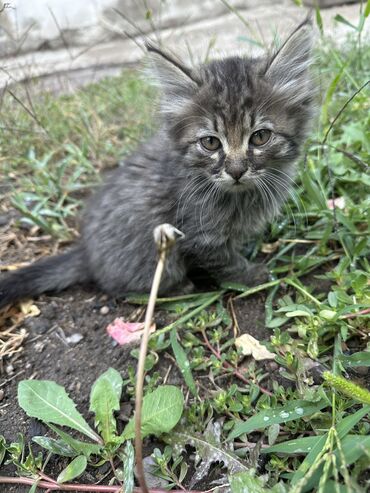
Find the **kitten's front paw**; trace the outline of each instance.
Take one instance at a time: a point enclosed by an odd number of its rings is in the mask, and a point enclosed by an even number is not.
[[[265,264],[259,263],[251,264],[248,269],[245,276],[245,283],[250,287],[256,286],[264,283],[269,281],[270,272]]]
[[[168,247],[173,245],[176,241],[176,240],[184,238],[185,235],[179,230],[170,224],[164,223],[155,228],[153,233],[154,237],[154,240],[156,244],[158,249],[161,250]]]

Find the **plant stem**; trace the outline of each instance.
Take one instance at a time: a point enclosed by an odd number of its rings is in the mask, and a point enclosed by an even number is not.
[[[157,246],[159,257],[153,280],[144,322],[144,330],[141,342],[137,371],[135,401],[135,443],[136,471],[137,477],[143,493],[149,493],[145,478],[145,474],[143,465],[141,427],[141,417],[143,398],[144,377],[145,371],[145,362],[150,332],[155,306],[166,258],[166,254],[176,241],[176,237],[180,237],[184,235],[171,225],[162,225],[154,230],[154,235]]]
[[[355,312],[346,314],[339,317],[341,319],[352,319],[362,315],[365,315],[370,314],[370,308],[368,308]]]
[[[106,486],[102,485],[74,484],[60,484],[50,481],[38,481],[38,479],[23,477],[12,477],[0,476],[0,484],[23,484],[33,486],[36,482],[38,488],[40,488],[51,491],[69,491],[93,493],[95,492],[102,493],[122,493],[122,486]],[[168,490],[158,489],[150,489],[147,493],[168,493]],[[135,487],[133,491],[136,493],[143,493],[142,488]],[[170,490],[174,493],[184,493],[183,490]],[[193,491],[188,491],[185,493],[205,493],[207,492]]]
[[[143,466],[142,449],[141,424],[141,416],[143,396],[143,387],[145,368],[145,362],[149,337],[149,332],[151,325],[157,296],[161,278],[163,272],[165,260],[165,250],[163,249],[160,254],[152,285],[144,323],[144,331],[141,342],[138,365],[137,369],[135,407],[135,453],[136,459],[137,477],[143,493],[149,493],[149,492],[145,479],[145,474]]]
[[[155,331],[151,336],[152,338],[161,335],[186,322],[202,311],[207,307],[213,303],[218,299],[219,299],[222,294],[224,294],[224,291],[218,291],[209,298],[201,305],[195,308],[178,319],[172,323],[159,330]]]
[[[235,376],[236,377],[242,381],[247,384],[250,384],[250,381],[235,367],[230,363],[226,361],[222,362],[223,367],[228,369],[232,369]],[[221,354],[213,347],[208,338],[205,332],[206,331],[202,331],[202,335],[206,345],[208,348],[214,355],[219,361],[222,361],[221,356]],[[257,384],[258,388],[259,386],[260,391],[270,396],[274,395],[271,392]]]

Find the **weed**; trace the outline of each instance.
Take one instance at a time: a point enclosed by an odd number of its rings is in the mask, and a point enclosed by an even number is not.
[[[350,39],[341,50],[327,40],[318,50],[318,71],[325,91],[318,128],[307,143],[299,174],[295,197],[289,202],[287,211],[250,250],[250,257],[263,254],[273,276],[269,282],[254,288],[233,284],[223,285],[219,291],[159,299],[158,303],[171,319],[170,323],[156,332],[149,342],[150,354],[146,360],[145,392],[154,394],[159,382],[155,355],[171,349],[189,392],[181,423],[165,439],[167,446],[153,453],[156,473],[173,486],[181,488],[196,481],[218,464],[224,465],[218,479],[235,493],[244,491],[303,492],[360,492],[366,489],[370,446],[368,393],[361,387],[366,381],[355,371],[370,368],[369,324],[370,312],[369,158],[370,142],[367,130],[370,126],[368,68],[370,61],[370,46],[363,34],[363,27],[370,10],[370,1],[362,9],[354,40]],[[97,180],[97,171],[110,166],[123,156],[149,128],[150,91],[134,74],[127,72],[119,79],[108,79],[68,96],[41,95],[27,110],[10,94],[3,99],[1,148],[3,166],[16,190],[12,201],[26,220],[55,235],[62,236],[70,233],[70,219],[79,205],[80,193]],[[233,332],[237,330],[231,301],[254,296],[259,292],[265,295],[265,326],[272,332],[266,343],[280,369],[276,374],[269,373],[264,365],[248,362],[234,345]],[[93,449],[76,449],[79,445],[58,429],[59,439],[40,438],[38,443],[53,453],[66,453],[75,461],[65,475],[70,478],[74,471],[81,472],[94,454],[107,461],[115,457],[130,464],[115,476],[119,482],[128,470],[132,471],[132,451],[127,440],[125,451],[121,449],[120,435],[116,435],[111,413],[108,420],[97,420],[99,435],[89,427]],[[6,455],[16,465],[20,474],[38,475],[44,463],[40,455],[34,456],[21,439],[17,444],[0,444],[0,459]],[[135,372],[131,367],[125,386],[128,396],[134,394]],[[196,450],[192,476],[189,480],[189,446]],[[148,297],[136,295],[127,299],[130,303],[147,304]],[[325,31],[320,12],[316,9],[316,18],[323,36]],[[95,409],[95,416],[105,397],[98,396]],[[132,477],[124,479],[126,489],[132,486]],[[265,460],[262,469],[258,462],[259,456]]]

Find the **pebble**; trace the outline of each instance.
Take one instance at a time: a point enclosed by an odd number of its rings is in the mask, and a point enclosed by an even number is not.
[[[4,390],[0,389],[0,401],[2,401],[4,397],[5,393],[4,394]]]
[[[108,314],[110,310],[108,306],[104,305],[105,306],[101,307],[100,312],[102,315],[106,315]]]
[[[75,333],[70,336],[66,337],[66,340],[68,344],[76,344],[82,340],[83,339],[83,335],[79,333]]]
[[[5,370],[8,375],[12,375],[14,373],[14,369],[13,365],[10,364],[6,366]]]

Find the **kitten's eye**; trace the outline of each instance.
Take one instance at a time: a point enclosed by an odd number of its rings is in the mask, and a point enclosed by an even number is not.
[[[211,136],[207,137],[205,137],[200,139],[200,142],[202,146],[203,147],[208,151],[215,151],[220,148],[221,144],[220,140],[218,138]]]
[[[270,130],[266,129],[262,129],[253,133],[250,138],[250,143],[255,146],[261,146],[265,144],[269,141],[272,132]]]

